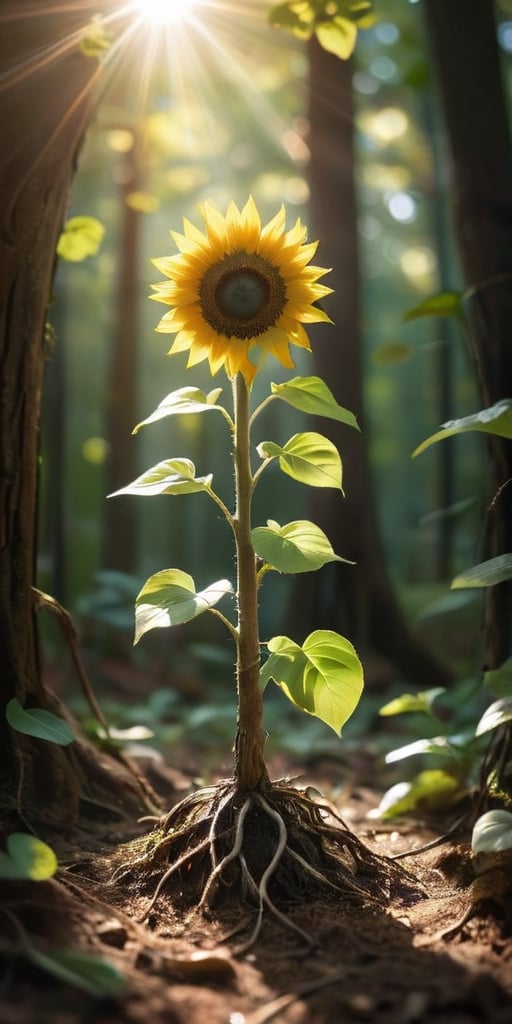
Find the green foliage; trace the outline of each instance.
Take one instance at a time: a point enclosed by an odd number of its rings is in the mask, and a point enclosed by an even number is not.
[[[309,39],[314,34],[322,46],[328,51],[345,60],[349,58],[353,52],[357,38],[358,24],[362,27],[369,23],[368,17],[373,5],[367,0],[293,0],[271,7],[269,14],[270,23],[277,28],[284,28],[300,39]]]
[[[169,394],[158,406],[156,410],[134,428],[133,433],[134,435],[144,426],[169,416],[179,414],[195,414],[215,410],[225,413],[221,406],[215,405],[222,392],[222,388],[216,388],[207,394],[197,387],[183,387]]]
[[[254,528],[251,533],[255,554],[272,569],[282,573],[297,573],[313,571],[332,561],[347,561],[335,554],[328,539],[321,529],[309,521],[295,521],[282,526],[273,520],[267,520],[267,526]]]
[[[358,430],[360,429],[354,414],[337,403],[331,391],[321,378],[314,376],[308,377],[297,377],[281,384],[271,383],[271,390],[272,394],[296,409],[312,415],[321,416],[341,422]]]
[[[232,584],[227,580],[220,580],[210,585],[202,591],[196,592],[194,580],[189,574],[177,569],[168,569],[157,572],[148,579],[136,599],[136,623],[134,644],[138,642],[144,634],[153,629],[178,625],[190,620],[215,606],[221,598],[232,591]]]
[[[112,47],[112,39],[107,30],[104,19],[99,16],[94,16],[83,31],[80,43],[80,48],[83,54],[88,57],[101,57]]]
[[[437,697],[446,692],[445,688],[437,687],[427,691],[419,692],[415,694],[406,693],[388,703],[380,708],[379,714],[382,716],[392,716],[408,712],[422,712],[430,714],[432,710],[432,706]]]
[[[74,216],[65,222],[64,227],[57,244],[57,254],[61,259],[71,262],[80,262],[91,256],[95,256],[98,252],[104,237],[105,229],[102,223],[94,217],[86,216]]]
[[[474,414],[456,420],[445,422],[438,431],[420,444],[413,452],[413,458],[438,441],[451,436],[473,431],[477,431],[510,439],[512,438],[512,399],[504,399],[497,402],[492,406],[479,411]]]
[[[512,846],[512,813],[502,809],[495,809],[482,814],[473,827],[471,846],[474,855],[485,854],[494,854],[510,850]]]
[[[8,836],[6,842],[6,852],[0,851],[0,879],[24,879],[34,881],[43,881],[52,877],[57,870],[58,864],[57,859],[52,849],[46,844],[34,836],[25,833],[15,832]]]
[[[204,491],[209,491],[212,479],[212,474],[202,477],[196,477],[196,471],[194,463],[186,458],[176,458],[162,461],[139,476],[132,483],[107,496],[113,497],[125,494],[141,496],[150,496],[164,494],[174,495]]]
[[[24,956],[35,966],[61,981],[97,998],[115,997],[121,994],[126,984],[126,979],[115,967],[98,957],[76,951],[49,947],[43,952],[35,947],[25,938],[22,949]]]
[[[329,630],[318,630],[310,634],[301,647],[285,636],[275,637],[267,643],[270,654],[261,671],[260,677],[263,688],[272,678],[290,700],[305,712],[320,719],[338,733],[356,708],[363,690],[363,670],[355,649],[348,640]]]
[[[36,708],[24,710],[17,698],[11,698],[6,707],[6,717],[10,727],[23,734],[39,738],[58,745],[68,745],[75,739],[67,722],[47,710]]]
[[[512,696],[502,698],[493,703],[487,708],[476,727],[475,735],[480,736],[492,731],[512,721]]]
[[[498,669],[490,670],[484,673],[484,683],[495,697],[512,696],[512,658],[508,658]]]
[[[258,455],[267,460],[278,459],[281,471],[296,480],[310,486],[335,488],[342,491],[342,464],[337,448],[330,440],[315,432],[297,433],[282,446],[270,441],[262,442],[257,448]]]
[[[460,318],[462,314],[462,301],[463,297],[461,293],[456,291],[444,291],[435,294],[427,298],[415,306],[406,311],[403,316],[404,322],[407,322],[426,317],[451,317]]]
[[[451,589],[485,588],[512,579],[512,553],[506,553],[487,560],[464,571],[455,577],[451,584]]]
[[[403,815],[410,814],[419,809],[426,811],[439,811],[451,804],[460,791],[459,781],[451,774],[441,769],[426,769],[418,774],[413,780],[397,783],[385,793],[378,807],[369,816],[383,820],[390,820]]]

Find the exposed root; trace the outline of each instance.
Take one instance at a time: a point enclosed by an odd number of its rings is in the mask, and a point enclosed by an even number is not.
[[[249,936],[236,950],[238,954],[246,951],[258,940],[266,907],[285,928],[292,930],[311,949],[316,941],[296,925],[276,904],[319,893],[335,895],[351,905],[370,903],[386,907],[391,892],[421,896],[404,870],[372,852],[352,833],[343,820],[328,803],[313,801],[306,793],[279,781],[264,790],[241,794],[232,779],[189,795],[156,823],[152,833],[136,845],[141,855],[120,865],[111,878],[112,884],[133,877],[150,887],[159,876],[142,919],[149,919],[164,888],[171,889],[173,898],[208,914],[217,906],[228,903],[256,905],[256,918]]]

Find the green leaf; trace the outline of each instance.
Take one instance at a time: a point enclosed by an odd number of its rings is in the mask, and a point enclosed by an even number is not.
[[[150,496],[162,494],[169,494],[174,495],[204,491],[209,489],[213,478],[211,473],[204,477],[195,477],[195,465],[191,460],[184,458],[169,460],[164,460],[143,473],[130,484],[109,495],[108,498],[125,494],[134,495]]]
[[[379,366],[383,366],[394,365],[408,360],[412,357],[413,353],[411,346],[401,343],[394,343],[390,342],[379,346],[372,351],[372,361]]]
[[[512,399],[504,399],[497,402],[492,406],[460,419],[449,421],[442,425],[439,430],[424,441],[413,451],[413,458],[438,441],[451,436],[473,431],[477,431],[512,439]]]
[[[57,859],[52,849],[33,835],[16,832],[8,836],[6,842],[7,854],[0,850],[0,878],[9,879],[27,879],[35,881],[42,881],[51,878],[56,872],[58,865]]]
[[[44,953],[34,947],[31,943],[24,941],[23,946],[23,952],[34,965],[52,976],[93,996],[100,997],[114,997],[121,994],[126,985],[126,979],[115,967],[98,957],[70,950],[52,948],[46,949]]]
[[[280,469],[286,474],[296,480],[310,486],[335,488],[342,490],[342,465],[338,450],[332,442],[318,432],[297,433],[282,447],[270,441],[261,443],[257,448],[258,454],[263,458],[278,458]]]
[[[73,262],[80,262],[91,256],[96,255],[104,238],[105,229],[102,223],[95,218],[87,216],[76,216],[67,221],[57,243],[57,255],[62,259]]]
[[[307,713],[320,719],[332,728],[338,734],[357,706],[363,689],[363,669],[354,647],[348,640],[329,630],[317,630],[309,635],[301,647],[285,636],[274,637],[267,645],[271,653],[261,671],[260,679],[263,689],[270,679],[274,680],[291,702]]]
[[[284,28],[301,39],[305,39],[310,38],[313,30],[314,20],[314,11],[312,3],[307,0],[288,0],[288,2],[281,3],[272,7],[268,14],[268,18],[271,25],[276,28]]]
[[[507,553],[492,558],[470,568],[455,577],[451,584],[451,589],[479,588],[492,586],[508,580],[512,578],[512,553]]]
[[[321,529],[309,521],[295,521],[282,526],[274,520],[267,520],[267,527],[259,527],[252,530],[252,542],[256,555],[275,570],[282,573],[299,573],[317,570],[331,561],[347,561],[335,554],[328,539]]]
[[[498,853],[512,849],[512,813],[502,809],[495,809],[485,813],[477,820],[473,829],[471,845],[473,854],[488,853]]]
[[[392,787],[384,794],[378,807],[369,813],[369,817],[384,820],[388,820],[413,811],[420,805],[427,810],[440,810],[450,805],[454,797],[460,790],[460,783],[453,775],[440,769],[428,769],[418,774],[412,781],[398,783]]]
[[[35,708],[24,710],[17,698],[11,698],[6,707],[6,717],[10,726],[21,733],[42,739],[60,745],[67,745],[74,741],[74,736],[68,723],[64,720],[50,712],[43,709]]]
[[[406,693],[390,701],[379,710],[379,715],[384,716],[392,716],[408,712],[421,712],[429,714],[436,698],[446,692],[445,688],[439,687],[414,694]]]
[[[353,21],[340,17],[335,17],[330,20],[317,23],[315,30],[315,34],[321,46],[327,51],[333,54],[343,60],[347,60],[353,54],[357,39],[357,28]]]
[[[134,644],[138,642],[144,634],[153,629],[173,626],[189,621],[216,605],[221,598],[232,591],[232,583],[227,580],[217,581],[201,591],[196,592],[194,580],[189,574],[177,569],[168,569],[157,572],[147,580],[136,599],[135,617],[136,621]]]
[[[434,754],[439,756],[454,757],[449,738],[442,736],[438,736],[430,739],[419,739],[388,752],[385,758],[385,762],[389,764],[394,763],[412,756],[423,754]]]
[[[132,433],[136,435],[142,427],[168,416],[179,414],[195,414],[213,410],[224,411],[221,407],[216,405],[217,400],[222,392],[222,388],[217,388],[206,394],[200,389],[196,387],[183,387],[166,396],[151,415],[136,425]]]
[[[512,697],[505,697],[496,701],[487,708],[477,725],[474,736],[478,737],[496,729],[502,725],[512,721]]]
[[[100,57],[112,47],[112,38],[108,33],[105,26],[105,21],[100,16],[96,16],[85,26],[80,43],[80,48],[83,54],[88,57]]]
[[[425,317],[439,316],[444,317],[460,317],[462,308],[461,304],[462,300],[462,294],[457,291],[451,291],[447,290],[436,294],[429,297],[405,312],[403,318],[406,322]]]
[[[484,683],[495,697],[501,697],[512,696],[512,658],[508,658],[498,669],[490,670],[484,673]]]
[[[297,377],[281,384],[271,383],[271,390],[273,394],[293,407],[309,414],[326,417],[341,422],[358,430],[360,429],[354,414],[337,403],[330,390],[321,378],[314,376],[309,377]]]

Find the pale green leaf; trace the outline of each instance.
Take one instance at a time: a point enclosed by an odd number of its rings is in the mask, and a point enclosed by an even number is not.
[[[71,985],[96,997],[115,997],[121,994],[126,985],[126,979],[114,966],[98,957],[76,951],[52,948],[46,948],[44,952],[35,948],[30,942],[24,942],[23,952],[32,963],[45,972],[67,984]]]
[[[278,459],[280,468],[284,473],[296,480],[310,486],[335,488],[342,490],[342,463],[337,449],[331,441],[317,432],[297,433],[281,447],[273,442],[262,442],[256,449],[262,458]]]
[[[440,756],[454,757],[448,737],[438,736],[430,739],[419,739],[388,752],[385,758],[386,763],[394,763],[412,756],[423,754],[434,754]]]
[[[326,417],[341,422],[358,430],[360,429],[354,414],[337,403],[330,390],[321,378],[315,376],[305,377],[299,376],[281,384],[271,383],[271,390],[273,394],[293,407],[309,414]]]
[[[80,43],[80,48],[83,54],[88,57],[100,57],[112,47],[112,38],[106,28],[106,24],[103,18],[99,16],[94,16],[84,29]]]
[[[62,259],[73,262],[80,262],[91,256],[96,255],[103,240],[105,229],[102,223],[94,217],[86,216],[76,216],[69,219],[65,224],[57,244],[57,255]]]
[[[0,850],[0,878],[9,879],[28,879],[34,881],[42,881],[51,878],[57,870],[58,864],[57,859],[52,849],[46,844],[34,836],[25,833],[15,832],[8,836],[6,842],[7,854]]]
[[[125,494],[129,495],[150,496],[164,494],[176,495],[204,491],[209,489],[213,478],[211,474],[204,477],[195,477],[195,465],[191,460],[183,458],[164,460],[143,473],[130,484],[109,495],[108,498]]]
[[[475,736],[480,736],[492,731],[505,724],[512,721],[512,697],[504,697],[491,704],[485,711],[477,725],[475,732]]]
[[[49,711],[37,708],[23,709],[17,698],[11,698],[6,707],[6,717],[10,726],[21,733],[45,740],[62,746],[70,744],[74,739],[71,729],[67,722]]]
[[[343,60],[347,60],[352,54],[354,50],[357,38],[357,28],[353,21],[340,17],[335,17],[329,20],[317,23],[315,30],[315,34],[321,46],[327,51],[333,54]]]
[[[327,537],[319,527],[308,521],[295,521],[282,526],[274,520],[267,520],[267,526],[252,529],[252,542],[256,555],[272,568],[281,573],[299,573],[317,570],[327,563],[334,561],[346,561],[335,554]]]
[[[464,571],[454,578],[451,584],[451,589],[480,588],[492,586],[508,580],[512,578],[512,553],[507,553],[487,560]]]
[[[473,854],[490,853],[498,853],[512,849],[512,813],[503,809],[495,809],[482,814],[473,827],[471,846]]]
[[[424,300],[420,303],[406,311],[403,317],[405,322],[411,321],[419,318],[436,316],[447,317],[459,317],[461,314],[461,306],[462,296],[460,292],[447,290],[431,296]]]
[[[440,429],[420,444],[413,452],[413,458],[435,443],[447,437],[469,432],[476,431],[512,439],[512,399],[504,399],[497,402],[492,406],[460,419],[449,421],[442,425]]]
[[[420,806],[427,810],[438,811],[450,805],[453,799],[460,791],[460,784],[457,778],[449,773],[440,769],[428,769],[418,774],[412,781],[399,783],[395,785],[384,794],[378,807],[369,813],[369,817],[386,820],[410,813]]]
[[[206,394],[200,389],[196,387],[183,387],[167,395],[152,414],[136,425],[132,433],[136,434],[144,426],[169,416],[179,414],[195,414],[213,410],[224,411],[216,403],[222,391],[221,387],[217,388]]]
[[[411,346],[401,343],[394,343],[390,342],[379,346],[372,351],[372,361],[379,366],[391,366],[408,360],[412,357],[413,353]]]
[[[134,644],[138,642],[144,634],[153,629],[173,626],[189,621],[216,605],[221,598],[232,591],[232,584],[227,580],[220,580],[210,585],[202,591],[196,592],[194,580],[189,574],[177,569],[166,569],[156,573],[147,580],[136,599],[135,618],[136,622]]]
[[[509,658],[496,669],[488,671],[484,673],[484,683],[495,697],[504,697],[508,696],[512,697],[512,658]]]
[[[310,634],[301,647],[286,636],[274,637],[267,645],[271,653],[261,671],[261,683],[263,688],[271,678],[282,690],[290,701],[309,714],[318,718],[331,727],[338,734],[357,706],[363,689],[363,669],[354,647],[348,640],[329,630],[318,630]]]
[[[417,694],[406,693],[392,700],[379,709],[380,716],[392,716],[408,712],[418,712],[429,713],[436,698],[446,692],[445,688],[437,687],[429,690],[416,693]]]

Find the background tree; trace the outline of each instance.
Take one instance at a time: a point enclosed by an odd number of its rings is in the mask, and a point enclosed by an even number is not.
[[[351,61],[341,61],[324,50],[314,38],[310,44],[310,174],[313,235],[322,239],[321,250],[323,263],[336,268],[335,293],[324,302],[337,327],[337,336],[324,344],[320,337],[313,351],[318,374],[327,382],[340,402],[354,411],[363,430],[362,436],[330,423],[327,432],[343,456],[346,499],[326,489],[315,493],[314,518],[332,539],[335,550],[358,564],[354,567],[334,563],[319,574],[300,577],[292,607],[307,619],[308,628],[327,628],[344,631],[362,651],[376,651],[390,660],[407,680],[422,686],[447,684],[451,673],[414,635],[402,611],[389,576],[381,542],[364,428],[363,379],[361,336],[360,271],[358,255],[357,204],[355,185],[354,116]],[[327,430],[324,422],[319,429]]]
[[[3,706],[15,696],[22,706],[59,710],[59,704],[44,686],[34,611],[34,594],[37,524],[37,479],[40,405],[45,362],[49,355],[45,331],[58,236],[61,229],[84,130],[90,115],[93,88],[98,77],[98,62],[81,53],[78,42],[90,5],[86,2],[75,8],[63,1],[35,11],[16,1],[3,8],[0,38],[0,65],[4,74],[0,112],[0,133],[3,141],[0,203],[2,209],[0,303],[0,581],[0,671],[3,683]],[[26,820],[69,826],[76,819],[81,795],[93,800],[102,792],[104,802],[136,800],[134,783],[125,774],[122,790],[113,777],[122,774],[83,742],[60,746],[24,736],[8,727],[3,710],[0,719],[0,769],[5,792],[4,805],[13,807],[15,793]],[[111,800],[106,801],[105,790],[111,788]]]

